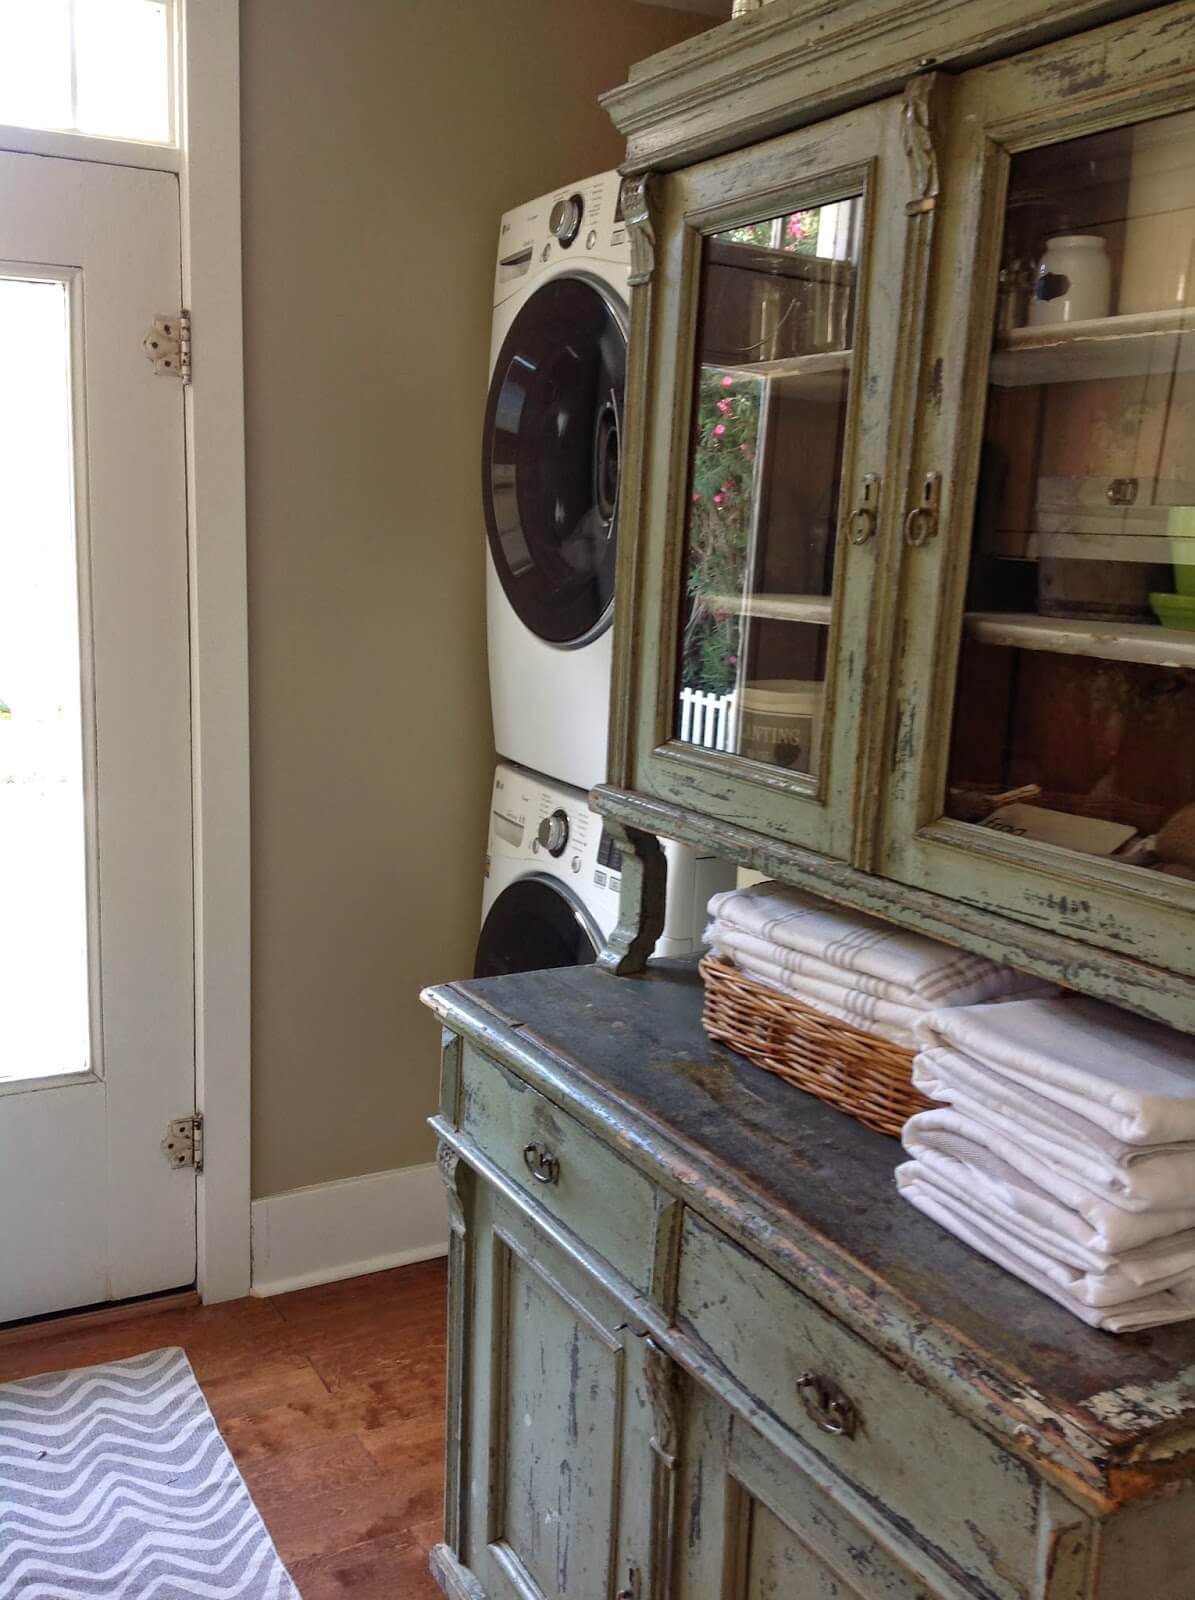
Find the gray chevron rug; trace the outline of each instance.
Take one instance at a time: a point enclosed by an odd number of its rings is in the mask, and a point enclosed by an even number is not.
[[[123,1361],[0,1385],[0,1600],[225,1600],[298,1600],[298,1596],[218,1429],[182,1349],[163,1349]]]

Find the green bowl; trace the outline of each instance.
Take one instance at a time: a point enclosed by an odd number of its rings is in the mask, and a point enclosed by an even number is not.
[[[1180,596],[1195,597],[1195,507],[1182,506],[1170,508],[1168,518],[1168,531],[1170,536],[1171,558],[1174,565],[1175,588]]]
[[[1150,605],[1162,626],[1195,632],[1195,594],[1177,593],[1173,594],[1156,593],[1149,595]],[[1185,569],[1194,573],[1195,569]]]

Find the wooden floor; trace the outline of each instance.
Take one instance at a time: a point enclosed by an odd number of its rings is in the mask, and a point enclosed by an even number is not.
[[[205,1396],[304,1600],[422,1600],[440,1593],[427,1571],[427,1552],[441,1534],[445,1343],[445,1268],[439,1260],[283,1296],[151,1314],[118,1323],[53,1332],[53,1323],[0,1347],[0,1381],[115,1359],[163,1346],[180,1345],[186,1350]]]

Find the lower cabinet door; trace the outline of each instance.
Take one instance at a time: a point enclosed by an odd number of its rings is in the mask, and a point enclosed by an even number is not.
[[[866,1507],[848,1490],[840,1494],[831,1473],[810,1454],[807,1470],[779,1454],[716,1397],[690,1385],[685,1411],[685,1438],[678,1503],[675,1600],[889,1600],[954,1600],[967,1592],[945,1575],[925,1570],[912,1553],[897,1552],[879,1517],[870,1525]]]
[[[490,1600],[588,1600],[625,1595],[644,1600],[653,1524],[653,1410],[648,1381],[649,1343],[638,1334],[621,1303],[483,1183],[478,1183],[469,1223],[472,1287],[467,1313],[468,1337],[464,1357],[462,1558]]]

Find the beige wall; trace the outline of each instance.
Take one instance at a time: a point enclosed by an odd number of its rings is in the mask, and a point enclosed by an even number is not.
[[[477,925],[492,753],[484,659],[483,538],[478,469],[496,222],[503,210],[559,184],[618,163],[621,147],[594,96],[624,79],[628,63],[707,25],[708,19],[618,0],[242,0],[244,216],[253,834],[253,1180],[255,1196],[429,1159],[437,1076],[437,1029],[416,998],[421,985],[469,974]]]

